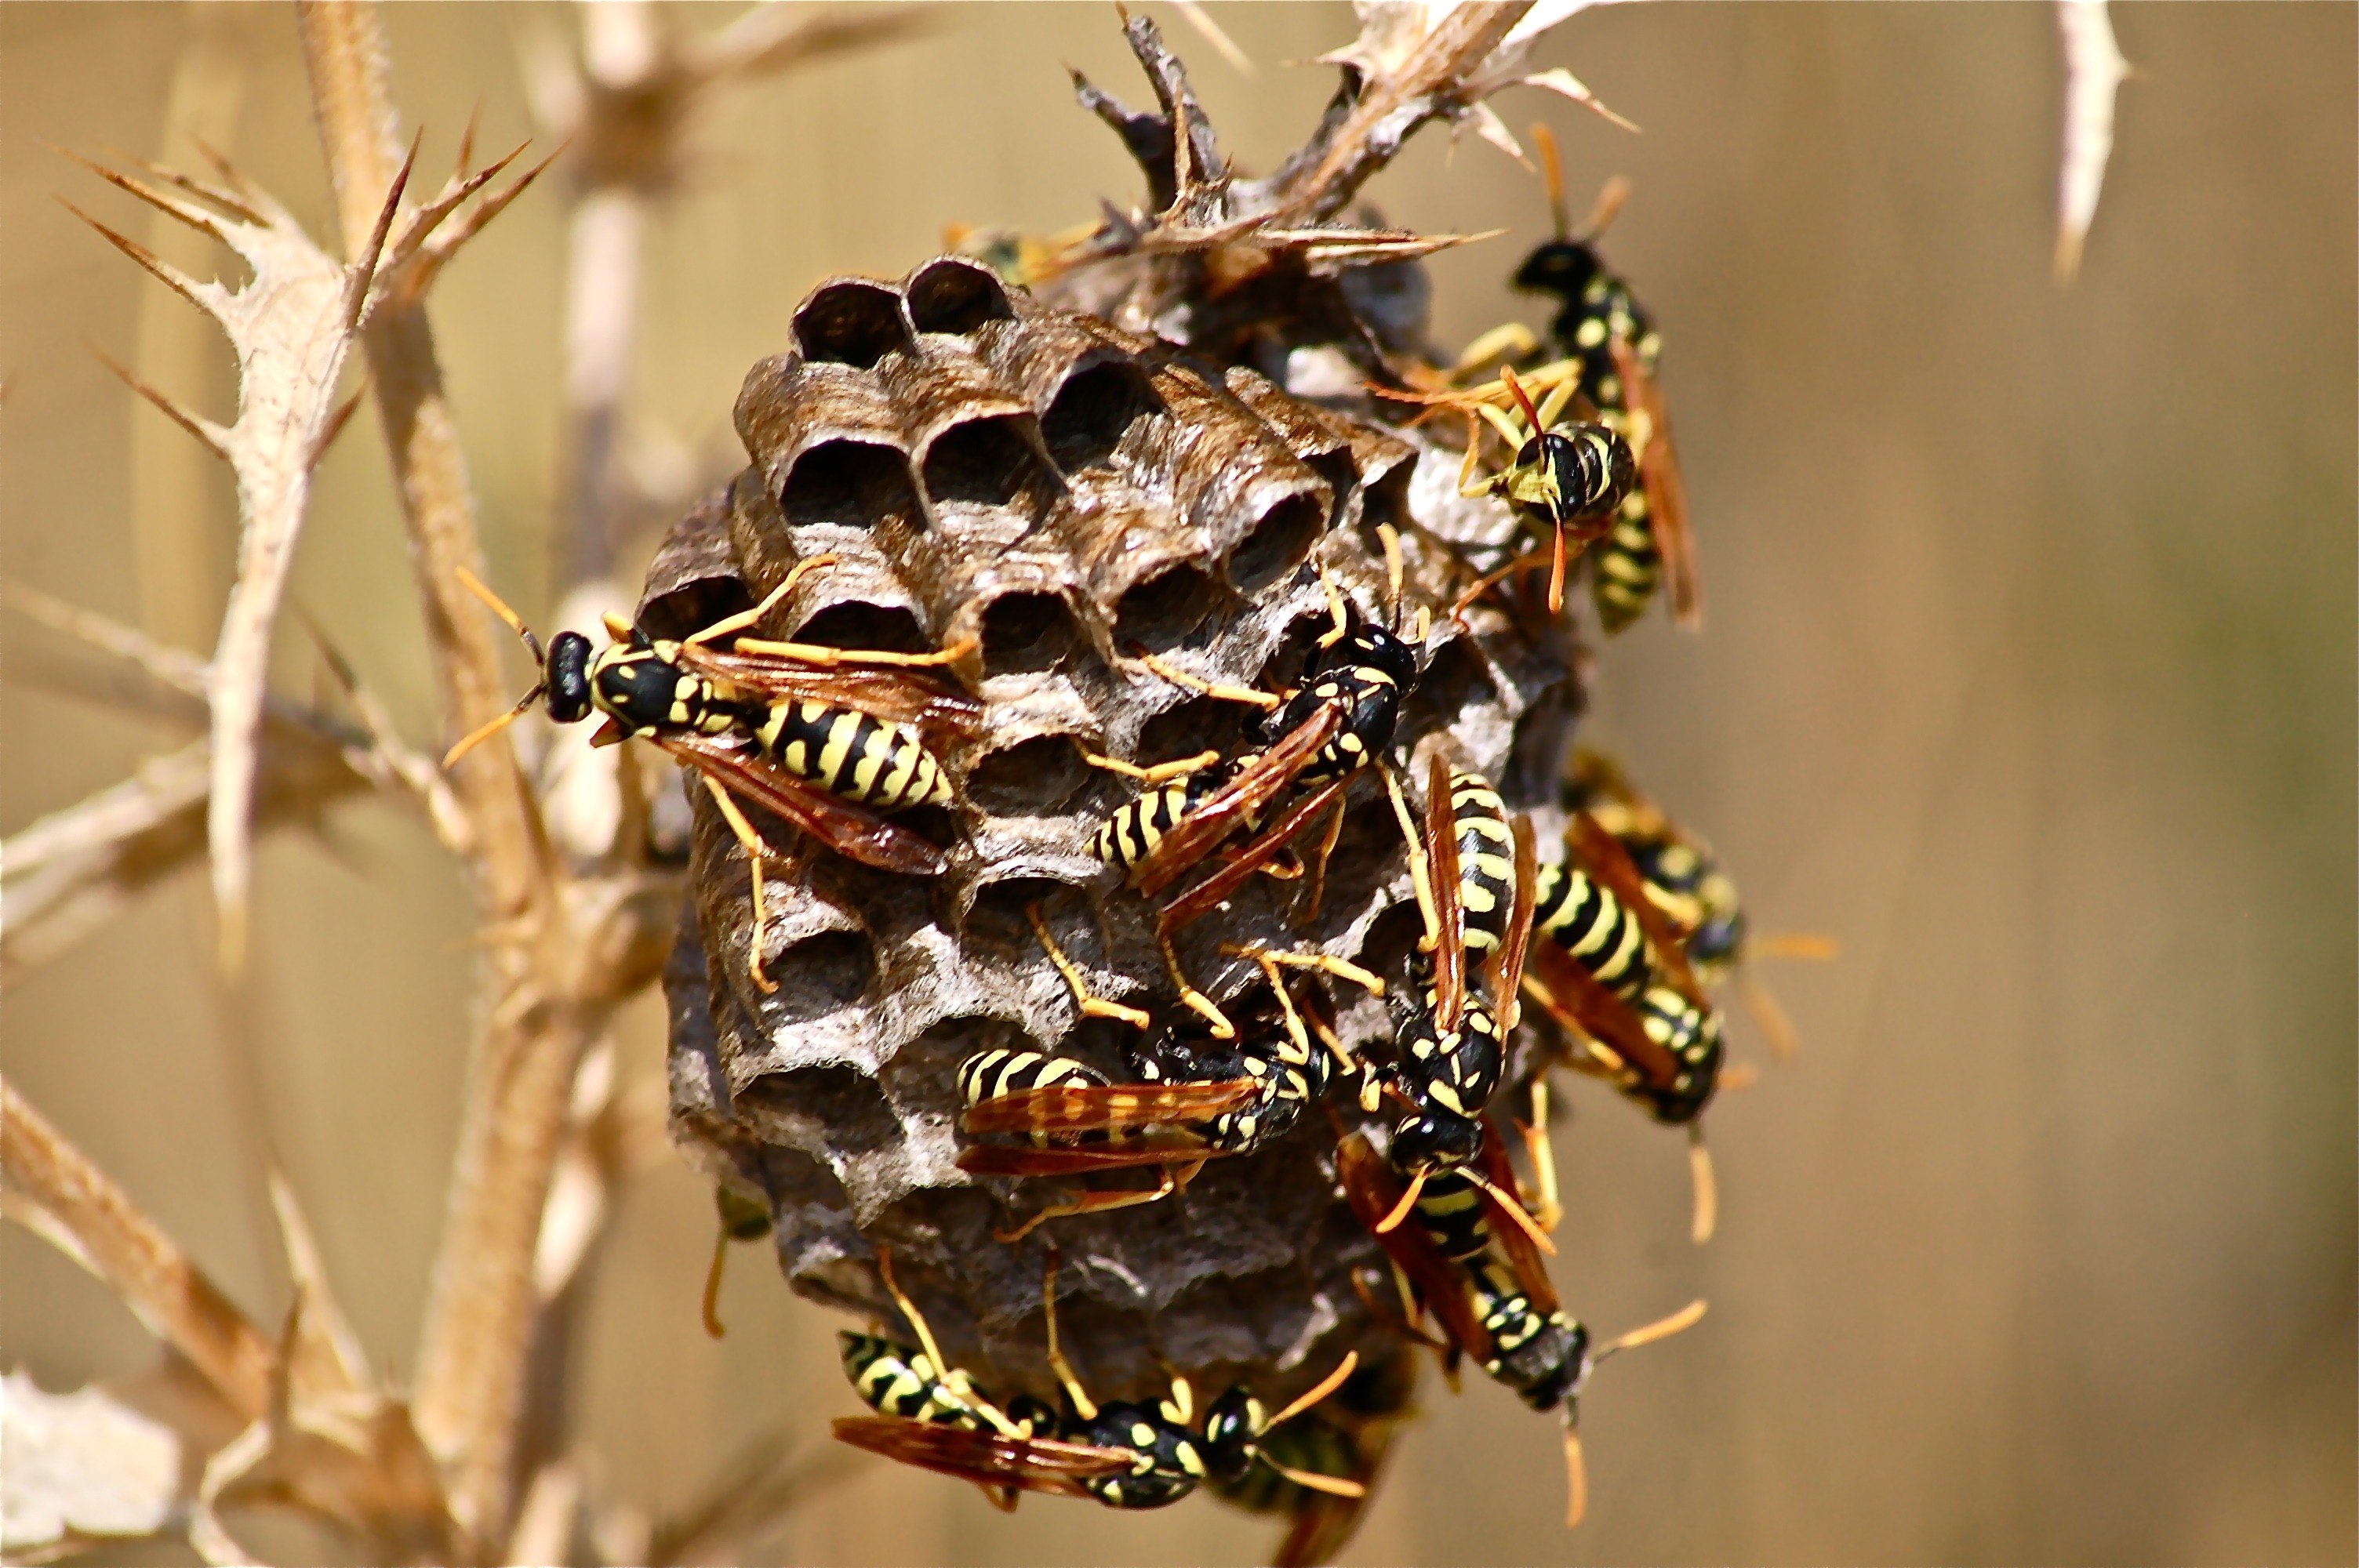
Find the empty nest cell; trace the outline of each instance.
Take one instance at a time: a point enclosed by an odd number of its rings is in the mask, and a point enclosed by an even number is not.
[[[1051,458],[1065,473],[1108,463],[1134,423],[1158,414],[1164,406],[1147,374],[1136,365],[1121,360],[1101,359],[1083,364],[1067,376],[1040,421],[1041,433]]]
[[[794,315],[792,330],[796,348],[807,361],[841,362],[870,370],[889,352],[910,347],[899,297],[887,286],[865,280],[849,279],[826,283],[809,296]]]
[[[1095,773],[1082,757],[1078,744],[1069,736],[1044,734],[986,753],[973,765],[965,780],[965,795],[983,811],[997,816],[1037,816],[1053,813],[1087,784]]]
[[[1135,646],[1159,653],[1175,647],[1192,631],[1212,617],[1221,603],[1221,588],[1204,572],[1189,565],[1176,565],[1152,576],[1125,591],[1114,605],[1114,628],[1115,643],[1125,650]]]
[[[968,336],[988,321],[1013,319],[1014,311],[1000,280],[985,266],[964,258],[942,257],[923,265],[908,278],[904,296],[909,321],[917,332]]]
[[[1047,671],[1061,664],[1082,640],[1079,625],[1061,596],[1050,592],[1021,591],[1004,594],[992,600],[983,614],[980,630],[984,674],[987,677]]]
[[[788,524],[801,526],[828,524],[871,529],[889,521],[913,521],[919,514],[919,501],[901,450],[880,443],[838,439],[818,443],[799,455],[780,488],[779,506]]]
[[[1236,591],[1253,597],[1279,580],[1306,558],[1319,536],[1326,518],[1319,497],[1307,492],[1283,497],[1266,510],[1226,556],[1223,573]]]
[[[1055,478],[1046,472],[1036,444],[1037,435],[1027,416],[1002,415],[962,421],[940,431],[927,447],[921,469],[926,492],[936,503],[964,503],[995,507],[1020,506],[1028,515],[1037,513],[1057,488]]]

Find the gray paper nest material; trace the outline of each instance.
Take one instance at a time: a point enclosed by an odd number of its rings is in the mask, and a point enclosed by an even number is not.
[[[753,368],[736,410],[752,466],[679,524],[653,566],[640,612],[653,630],[679,632],[760,598],[799,559],[832,552],[840,564],[806,576],[764,633],[869,646],[981,645],[957,674],[988,708],[980,740],[945,760],[963,805],[933,836],[955,846],[938,881],[897,877],[817,854],[773,878],[763,951],[777,993],[763,996],[745,973],[751,913],[745,857],[701,792],[681,943],[669,969],[674,1135],[707,1172],[771,1206],[782,1267],[801,1293],[874,1317],[886,1306],[873,1256],[882,1240],[952,1357],[990,1388],[1049,1392],[1038,1318],[1047,1240],[1063,1249],[1070,1343],[1083,1376],[1103,1393],[1146,1392],[1178,1370],[1293,1389],[1378,1335],[1348,1272],[1380,1258],[1332,1187],[1331,1123],[1320,1111],[1260,1154],[1211,1162],[1180,1198],[1050,1226],[1014,1248],[991,1234],[1044,1199],[1038,1184],[974,1185],[956,1169],[957,1064],[983,1046],[1033,1044],[1118,1069],[1116,1024],[1085,1023],[1022,915],[1033,903],[1100,991],[1153,1008],[1170,1000],[1146,903],[1087,855],[1090,834],[1133,786],[1084,763],[1084,749],[1151,762],[1238,740],[1248,715],[1168,683],[1124,656],[1143,645],[1214,680],[1265,685],[1289,680],[1329,616],[1318,567],[1370,612],[1387,611],[1378,522],[1401,529],[1410,602],[1435,614],[1423,680],[1403,711],[1401,751],[1480,768],[1526,806],[1550,795],[1577,700],[1566,647],[1537,645],[1492,610],[1445,618],[1468,568],[1438,542],[1501,533],[1495,506],[1454,496],[1455,453],[1283,393],[1258,375],[1034,301],[975,264],[945,256],[897,283],[831,279],[799,308],[792,349]],[[1249,941],[1397,961],[1417,929],[1399,833],[1374,778],[1357,784],[1316,925],[1297,932],[1283,918],[1291,888],[1259,884],[1184,934],[1182,961],[1215,997],[1234,996],[1258,974],[1217,946]],[[1357,1045],[1388,1032],[1383,1006],[1341,987],[1343,1034]]]

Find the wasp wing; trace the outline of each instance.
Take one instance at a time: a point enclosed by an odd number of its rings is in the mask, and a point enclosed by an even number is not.
[[[1594,1040],[1614,1054],[1629,1070],[1655,1087],[1669,1089],[1676,1081],[1681,1069],[1669,1052],[1648,1036],[1634,1011],[1563,948],[1551,941],[1530,944],[1524,988],[1562,1026]]]
[[[1492,1190],[1481,1194],[1490,1230],[1518,1281],[1538,1310],[1544,1314],[1555,1312],[1560,1304],[1538,1247],[1532,1238],[1524,1216],[1510,1216],[1501,1211],[1505,1203],[1515,1201],[1518,1184],[1504,1143],[1491,1119],[1486,1116],[1482,1120],[1483,1140],[1477,1160]]]
[[[676,662],[697,674],[728,682],[769,701],[805,700],[859,710],[880,719],[919,727],[929,740],[968,741],[980,732],[984,710],[977,701],[940,683],[907,672],[817,665],[777,654],[682,643]]]
[[[1659,386],[1629,344],[1617,338],[1611,344],[1618,371],[1632,401],[1647,416],[1648,437],[1646,451],[1636,454],[1646,490],[1657,549],[1664,564],[1668,596],[1677,623],[1692,631],[1701,625],[1695,558],[1683,480]]]
[[[961,1170],[971,1175],[1010,1178],[1050,1178],[1088,1175],[1099,1173],[1197,1162],[1230,1152],[1199,1142],[1152,1142],[1120,1147],[1052,1148],[972,1145],[961,1150],[956,1162]]]
[[[1250,1078],[1195,1082],[1045,1086],[995,1097],[969,1108],[961,1118],[962,1129],[971,1133],[1126,1131],[1205,1119],[1245,1105],[1260,1092],[1261,1085]]]
[[[1512,822],[1516,854],[1514,896],[1509,922],[1492,965],[1492,994],[1503,1039],[1517,1020],[1523,974],[1531,945],[1537,875],[1536,854],[1533,833],[1528,818],[1519,813]]]
[[[999,1486],[1085,1497],[1081,1480],[1124,1473],[1132,1467],[1133,1456],[1119,1451],[1044,1438],[1019,1438],[963,1426],[884,1416],[838,1418],[832,1428],[838,1441],[904,1464],[988,1486]]]
[[[1329,781],[1293,805],[1274,823],[1242,848],[1228,863],[1164,908],[1158,915],[1158,931],[1167,934],[1180,929],[1222,904],[1256,874],[1283,845],[1299,834],[1350,784],[1349,777]]]
[[[1245,765],[1234,778],[1173,826],[1133,872],[1135,882],[1147,896],[1158,896],[1187,870],[1279,795],[1340,728],[1343,717],[1334,704],[1326,704],[1312,717]]]
[[[1435,946],[1433,963],[1436,1021],[1444,1038],[1456,1031],[1463,1016],[1466,994],[1465,933],[1455,816],[1452,807],[1449,768],[1438,752],[1430,755],[1427,784],[1426,854],[1437,928],[1429,934]]]
[[[1491,1359],[1494,1343],[1473,1307],[1468,1281],[1463,1271],[1440,1250],[1414,1214],[1388,1232],[1376,1233],[1376,1227],[1397,1206],[1403,1191],[1390,1167],[1361,1134],[1355,1133],[1338,1145],[1337,1171],[1349,1204],[1433,1313],[1452,1344],[1479,1363]]]
[[[761,760],[731,741],[685,731],[651,735],[652,743],[737,795],[780,816],[831,849],[865,865],[907,875],[937,876],[948,868],[942,850],[921,837],[862,806],[842,800]]]
[[[1641,928],[1658,969],[1676,989],[1700,1010],[1710,1007],[1686,959],[1684,940],[1655,902],[1643,877],[1621,843],[1588,812],[1574,815],[1569,845],[1585,870],[1625,905]]]

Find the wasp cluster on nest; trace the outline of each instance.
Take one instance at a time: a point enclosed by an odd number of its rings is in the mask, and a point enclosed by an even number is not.
[[[1541,409],[1506,372],[1523,425],[1430,364],[1417,257],[1448,241],[1342,225],[1333,214],[1418,116],[1390,123],[1380,156],[1343,142],[1376,72],[1354,64],[1313,146],[1255,187],[1223,169],[1181,70],[1147,22],[1131,21],[1161,113],[1136,114],[1079,83],[1147,168],[1156,215],[1119,221],[1044,265],[1038,246],[935,257],[898,280],[827,279],[794,313],[791,347],[751,370],[734,410],[749,466],[675,527],[651,568],[636,626],[658,651],[723,621],[764,648],[875,650],[932,667],[915,681],[957,723],[842,731],[850,751],[797,756],[804,774],[864,766],[911,784],[890,831],[923,842],[907,864],[746,824],[722,789],[696,792],[690,899],[668,978],[674,1136],[718,1181],[736,1233],[770,1231],[794,1289],[883,1326],[846,1339],[846,1367],[880,1417],[846,1436],[1011,1497],[1027,1487],[1152,1507],[1210,1479],[1237,1499],[1297,1512],[1296,1557],[1330,1551],[1412,1385],[1417,1317],[1541,1409],[1566,1406],[1600,1353],[1544,1289],[1546,1173],[1519,1180],[1482,1112],[1494,1089],[1543,1119],[1551,1062],[1601,1071],[1667,1121],[1692,1120],[1718,1069],[1718,1022],[1685,1048],[1648,1000],[1695,995],[1672,889],[1635,828],[1598,849],[1609,794],[1629,824],[1665,826],[1594,767],[1569,785],[1579,644],[1531,576],[1486,585],[1484,574],[1536,561],[1605,535],[1645,465],[1648,438],[1574,373],[1536,373]],[[1292,746],[1291,771],[1181,865],[1155,867],[1156,836]],[[1464,410],[1475,452],[1418,418],[1417,395]],[[1463,74],[1425,84],[1424,118],[1465,112]],[[1511,442],[1486,476],[1477,413]],[[1286,830],[1288,803],[1316,781],[1321,808]],[[1125,1120],[1122,1106],[1158,1096],[1186,1110]],[[1516,1011],[1527,945],[1543,1007]],[[1145,1144],[1128,1188],[1108,1152]],[[1304,1393],[1334,1397],[1282,1435]],[[1451,1056],[1480,1025],[1494,1056]],[[1197,775],[1136,772],[1198,756]],[[976,1116],[986,1101],[1048,1119]],[[1193,1388],[1233,1392],[1191,1411]]]

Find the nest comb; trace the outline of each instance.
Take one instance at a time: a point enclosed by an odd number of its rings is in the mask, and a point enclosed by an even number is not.
[[[899,878],[815,853],[770,883],[768,928],[754,933],[745,853],[698,791],[689,908],[668,978],[673,1130],[694,1160],[773,1212],[780,1264],[799,1293],[865,1314],[887,1309],[873,1260],[882,1241],[953,1359],[995,1390],[1050,1392],[1038,1318],[1046,1242],[1062,1251],[1067,1345],[1092,1388],[1116,1397],[1166,1387],[1169,1366],[1212,1388],[1242,1377],[1268,1391],[1310,1380],[1349,1347],[1380,1343],[1348,1271],[1380,1257],[1332,1186],[1333,1127],[1319,1110],[1256,1155],[1212,1161],[1182,1195],[1139,1208],[1051,1223],[1012,1248],[992,1234],[1045,1196],[958,1171],[956,1065],[984,1046],[1034,1044],[1119,1072],[1118,1025],[1079,1015],[1023,914],[1034,903],[1100,993],[1154,1009],[1173,1000],[1153,941],[1153,910],[1087,852],[1092,831],[1134,786],[1085,763],[1085,749],[1150,762],[1239,740],[1246,712],[1160,679],[1128,656],[1144,647],[1215,681],[1286,683],[1331,620],[1320,570],[1371,613],[1390,612],[1378,524],[1404,537],[1405,599],[1437,618],[1398,742],[1484,771],[1522,805],[1551,797],[1577,696],[1565,654],[1496,614],[1445,615],[1468,573],[1456,547],[1509,527],[1495,504],[1455,496],[1456,456],[1364,417],[1290,396],[1256,373],[1039,303],[966,258],[940,257],[897,283],[842,277],[821,283],[795,312],[791,350],[754,366],[735,408],[750,466],[675,527],[653,564],[639,614],[650,632],[675,635],[761,598],[801,558],[832,554],[765,622],[765,634],[888,649],[979,644],[956,673],[986,708],[980,738],[944,760],[961,795],[946,876]],[[1254,941],[1392,963],[1419,930],[1397,823],[1373,776],[1355,785],[1317,921],[1288,925],[1289,889],[1256,885],[1183,935],[1180,956],[1199,986],[1226,1000],[1260,979],[1219,944]],[[1339,987],[1343,1034],[1354,1046],[1389,1036],[1383,1006]],[[757,991],[745,971],[747,942],[758,941],[777,993]]]

